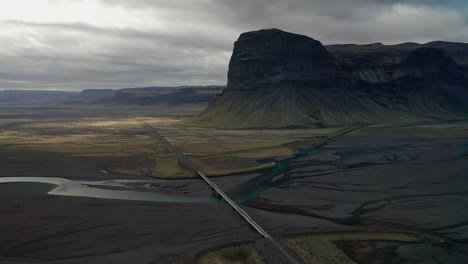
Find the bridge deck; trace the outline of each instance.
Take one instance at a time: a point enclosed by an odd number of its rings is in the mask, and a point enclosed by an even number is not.
[[[272,245],[280,251],[287,259],[290,263],[295,264],[299,264],[299,262],[292,256],[288,252],[278,241],[271,236],[259,225],[238,205],[228,196],[213,182],[194,164],[180,152],[153,127],[144,121],[143,122],[146,127],[157,137],[159,141],[163,144],[176,155],[180,162],[195,172],[206,182],[235,210],[261,235],[272,243]]]

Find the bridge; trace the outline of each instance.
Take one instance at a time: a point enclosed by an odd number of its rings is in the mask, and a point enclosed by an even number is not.
[[[228,196],[213,182],[192,162],[179,151],[166,139],[153,127],[146,122],[142,121],[145,126],[157,137],[161,144],[163,144],[171,151],[176,155],[180,162],[184,164],[186,167],[195,172],[209,185],[213,188],[216,193],[221,197],[242,217],[261,235],[266,239],[271,242],[272,245],[281,252],[283,256],[287,259],[289,263],[294,264],[300,264],[300,262],[296,260],[281,243],[270,235],[258,224],[237,204]]]

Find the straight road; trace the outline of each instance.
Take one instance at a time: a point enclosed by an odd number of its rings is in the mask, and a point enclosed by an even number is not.
[[[159,141],[163,144],[176,155],[180,162],[195,172],[206,182],[235,210],[260,234],[265,238],[270,241],[273,246],[279,250],[288,261],[292,264],[300,264],[288,251],[282,244],[271,236],[259,225],[239,206],[229,197],[213,182],[194,164],[180,152],[167,140],[153,127],[146,122],[142,121],[145,126],[157,137]]]

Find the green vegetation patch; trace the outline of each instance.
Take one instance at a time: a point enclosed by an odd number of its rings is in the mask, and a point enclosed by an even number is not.
[[[233,246],[235,247],[230,247],[214,251],[206,254],[199,258],[198,264],[264,264],[263,258],[260,256],[253,246]]]

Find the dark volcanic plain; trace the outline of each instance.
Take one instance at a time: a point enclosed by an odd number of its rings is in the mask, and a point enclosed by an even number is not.
[[[242,203],[242,207],[261,225],[274,236],[311,235],[314,241],[321,241],[312,234],[338,235],[337,247],[343,249],[351,259],[390,263],[465,263],[468,258],[466,215],[468,132],[468,122],[461,121],[428,124],[384,125],[363,127],[337,138],[320,147],[306,150],[294,157],[277,160],[279,166],[262,172],[213,178],[215,182],[232,197]],[[127,263],[196,263],[200,255],[211,250],[238,244],[253,244],[261,256],[269,252],[261,238],[232,210],[224,203],[213,198],[211,189],[199,179],[166,180],[103,173],[100,167],[86,159],[72,159],[51,153],[21,153],[2,148],[2,177],[20,176],[61,177],[84,182],[87,186],[107,189],[140,191],[167,195],[174,200],[154,202],[114,200],[46,195],[57,186],[31,183],[0,183],[0,245],[0,263]],[[94,181],[106,181],[116,179],[135,179],[119,186],[93,185]],[[419,239],[419,243],[400,241],[399,234],[411,234]],[[355,232],[362,232],[357,238],[345,239]],[[371,239],[364,234],[376,234]]]

